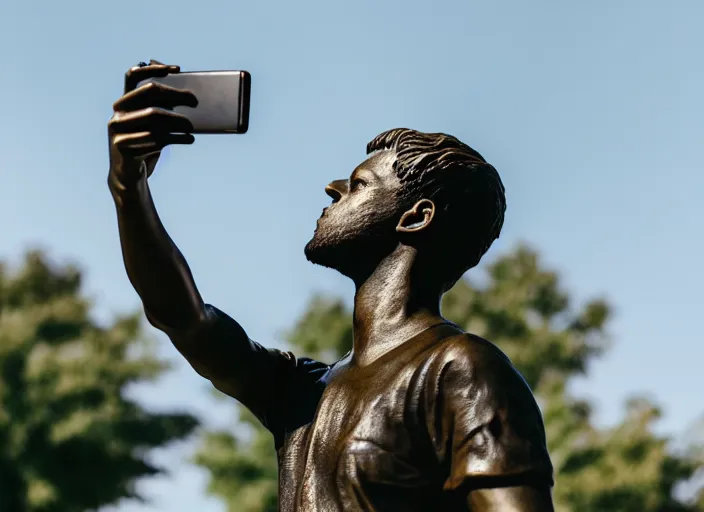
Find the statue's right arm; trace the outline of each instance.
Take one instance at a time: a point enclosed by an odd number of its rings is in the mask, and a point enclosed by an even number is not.
[[[128,277],[141,299],[149,322],[167,334],[178,349],[199,374],[209,379],[217,388],[239,400],[261,415],[267,401],[277,393],[281,380],[297,362],[290,354],[269,350],[250,340],[239,324],[215,308],[204,303],[185,259],[168,234],[159,217],[147,182],[161,151],[168,144],[189,144],[193,142],[192,125],[185,117],[173,112],[173,106],[182,104],[194,106],[197,102],[191,93],[153,84],[135,88],[136,84],[146,78],[178,72],[178,67],[153,63],[149,66],[132,68],[126,76],[126,94],[114,104],[115,112],[109,124],[110,150],[110,168],[108,183],[116,208],[122,253]]]
[[[236,322],[211,306],[204,304],[186,260],[169,236],[158,216],[145,176],[127,186],[122,185],[111,172],[110,186],[115,202],[123,258],[128,277],[141,299],[148,321],[156,328],[167,334],[177,349],[198,373],[212,382],[215,387],[256,410],[260,404],[255,403],[275,385],[276,368],[271,366],[279,353],[283,358],[289,355],[267,350],[250,340],[243,328]]]
[[[145,174],[134,182],[125,183],[111,170],[109,177],[109,187],[115,203],[122,254],[128,277],[141,299],[149,321],[156,327],[166,332],[187,332],[209,322],[208,314],[186,261],[166,231],[156,210]]]

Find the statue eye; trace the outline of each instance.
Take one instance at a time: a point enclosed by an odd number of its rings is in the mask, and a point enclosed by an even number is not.
[[[353,180],[350,187],[351,191],[354,191],[360,188],[362,188],[366,186],[366,182],[360,179],[357,179]]]

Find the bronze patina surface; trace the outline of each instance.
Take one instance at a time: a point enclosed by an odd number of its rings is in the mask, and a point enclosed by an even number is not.
[[[196,105],[193,94],[155,84],[134,88],[143,79],[178,72],[178,68],[153,61],[127,71],[125,95],[117,101],[109,124],[110,154],[109,186],[116,206],[122,250],[128,277],[141,298],[149,321],[168,336],[197,372],[250,409],[273,434],[280,464],[280,511],[473,511],[540,512],[553,510],[551,494],[553,468],[547,450],[542,416],[528,386],[506,356],[494,344],[463,331],[440,316],[440,298],[465,272],[476,265],[502,230],[505,208],[504,187],[495,169],[478,153],[452,136],[397,129],[382,133],[367,145],[367,158],[345,179],[334,180],[324,189],[333,201],[320,218],[305,253],[309,261],[336,270],[354,281],[354,343],[347,355],[332,365],[267,348],[251,340],[237,322],[201,298],[186,261],[165,230],[155,209],[148,183],[162,149],[169,144],[193,144],[190,122],[170,109],[177,105]]]

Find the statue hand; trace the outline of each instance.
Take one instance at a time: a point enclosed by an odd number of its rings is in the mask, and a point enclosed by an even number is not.
[[[162,149],[171,144],[191,144],[195,141],[192,134],[193,126],[185,116],[173,112],[173,108],[180,105],[195,107],[198,101],[191,92],[152,82],[136,87],[141,82],[146,79],[166,76],[180,71],[179,66],[165,65],[153,60],[148,65],[142,64],[128,70],[125,77],[125,94],[113,104],[114,113],[108,124],[108,128],[111,177],[124,185],[137,181],[145,172],[148,177],[152,173]]]

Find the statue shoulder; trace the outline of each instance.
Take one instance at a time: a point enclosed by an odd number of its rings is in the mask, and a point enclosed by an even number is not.
[[[496,345],[490,341],[479,336],[456,329],[456,332],[444,338],[434,347],[430,365],[435,366],[435,374],[448,384],[476,389],[485,389],[492,394],[508,391],[512,394],[522,395],[526,398],[532,395],[532,391],[524,378],[506,354]]]

